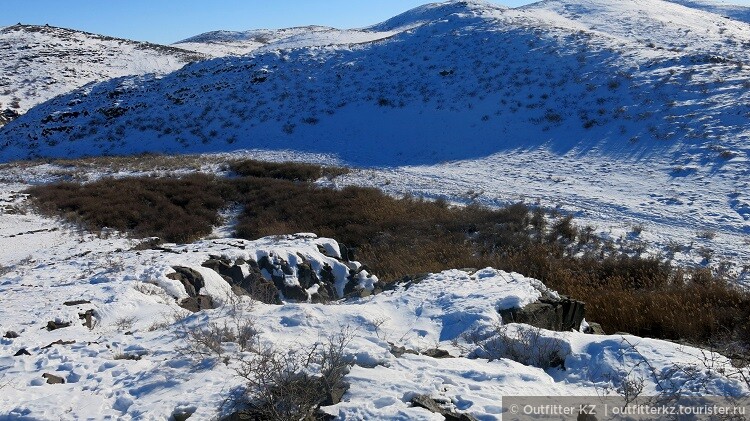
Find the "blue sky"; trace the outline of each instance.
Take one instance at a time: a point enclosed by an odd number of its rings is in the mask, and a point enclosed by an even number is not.
[[[207,0],[5,0],[0,15],[0,27],[20,22],[26,24],[47,24],[137,40],[168,44],[205,32],[219,29],[232,30],[242,30],[264,28],[280,28],[313,24],[345,28],[361,27],[380,22],[402,12],[425,3],[439,0]],[[532,3],[532,0],[490,0],[496,3],[512,7]],[[728,3],[750,5],[750,0],[733,0]]]
[[[206,0],[4,0],[0,17],[0,27],[20,22],[26,24],[47,24],[137,40],[168,44],[204,32],[221,29],[232,30],[243,30],[261,28],[278,28],[314,24],[346,28],[359,27],[377,23],[416,6],[432,1],[429,0]],[[497,1],[497,3],[512,7],[533,2],[521,0]]]

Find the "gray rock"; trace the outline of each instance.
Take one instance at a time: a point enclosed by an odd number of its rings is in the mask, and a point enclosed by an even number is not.
[[[169,420],[172,421],[185,421],[191,417],[195,411],[194,409],[176,409],[172,414]]]
[[[501,310],[500,314],[504,323],[522,323],[549,330],[558,331],[563,331],[578,330],[585,316],[585,304],[580,301],[574,300],[562,295],[559,300],[551,297],[542,297],[536,302],[530,304],[522,308],[514,308]]]
[[[202,266],[212,269],[227,279],[229,283],[238,285],[242,283],[244,279],[244,275],[240,266],[236,264],[232,264],[228,259],[216,258],[212,258],[202,264]]]

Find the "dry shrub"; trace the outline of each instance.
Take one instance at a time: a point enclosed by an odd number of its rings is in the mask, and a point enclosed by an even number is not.
[[[40,210],[48,214],[63,214],[92,230],[100,230],[106,227],[147,237],[155,236],[171,242],[187,242],[208,234],[219,221],[218,211],[226,204],[221,184],[212,176],[195,174],[184,177],[104,179],[86,184],[63,182],[32,187],[27,191]]]
[[[306,349],[302,347],[286,349],[259,346],[242,355],[238,359],[237,373],[245,382],[246,388],[239,404],[247,408],[240,412],[247,419],[257,419],[287,421],[307,419],[314,419],[316,410],[321,406],[334,404],[336,392],[348,388],[343,379],[347,373],[352,360],[344,351],[352,337],[352,332],[344,328],[340,333],[328,338],[326,342],[317,343]]]
[[[507,358],[525,365],[546,369],[557,367],[564,369],[565,360],[571,352],[570,347],[554,333],[548,333],[537,327],[519,324],[510,324],[508,325],[497,325],[488,337],[477,336],[473,333],[463,334],[463,339],[472,346],[476,346],[471,355],[491,360]]]
[[[350,172],[347,168],[331,166],[324,167],[312,164],[289,162],[274,163],[249,159],[244,159],[230,163],[230,169],[241,176],[260,177],[267,178],[282,179],[294,181],[314,181],[324,176],[331,178]]]

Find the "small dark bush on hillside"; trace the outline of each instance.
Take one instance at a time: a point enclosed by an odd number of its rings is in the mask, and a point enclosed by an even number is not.
[[[248,160],[233,161],[230,165],[231,170],[241,176],[263,177],[296,181],[314,181],[322,177],[333,177],[346,174],[348,169],[341,167],[326,167],[310,164],[290,162],[277,163],[252,160]]]

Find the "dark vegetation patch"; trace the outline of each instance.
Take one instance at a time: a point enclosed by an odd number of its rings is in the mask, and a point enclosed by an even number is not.
[[[279,163],[275,163],[253,160],[241,160],[230,163],[231,170],[240,176],[281,179],[296,181],[314,181],[322,177],[327,177],[331,178],[348,173],[348,169],[341,167],[335,167],[331,166],[327,167],[312,164],[289,162]]]
[[[552,288],[587,303],[587,319],[601,323],[607,332],[623,331],[642,336],[688,341],[699,344],[750,344],[750,294],[707,271],[678,269],[659,259],[631,256],[598,239],[590,230],[576,227],[571,216],[553,216],[519,203],[499,210],[473,205],[458,208],[439,201],[428,201],[413,197],[393,198],[375,189],[352,187],[335,190],[316,186],[310,182],[322,176],[336,176],[346,171],[338,168],[323,168],[306,164],[277,164],[248,161],[229,164],[238,177],[224,178],[198,174],[182,177],[108,179],[85,184],[59,183],[35,187],[28,191],[40,210],[81,223],[89,229],[115,228],[139,236],[157,236],[167,241],[185,242],[207,235],[219,221],[218,210],[234,203],[244,207],[236,229],[238,237],[253,239],[269,235],[311,232],[336,239],[385,282],[394,282],[405,277],[452,268],[479,268],[490,266],[536,278]]]
[[[211,233],[212,227],[220,222],[218,211],[225,206],[226,192],[221,190],[223,183],[213,176],[195,174],[179,178],[148,178],[104,179],[90,183],[62,182],[32,187],[28,192],[43,213],[58,214],[93,231],[97,231],[106,227],[144,237],[155,236],[174,242],[188,242]]]

